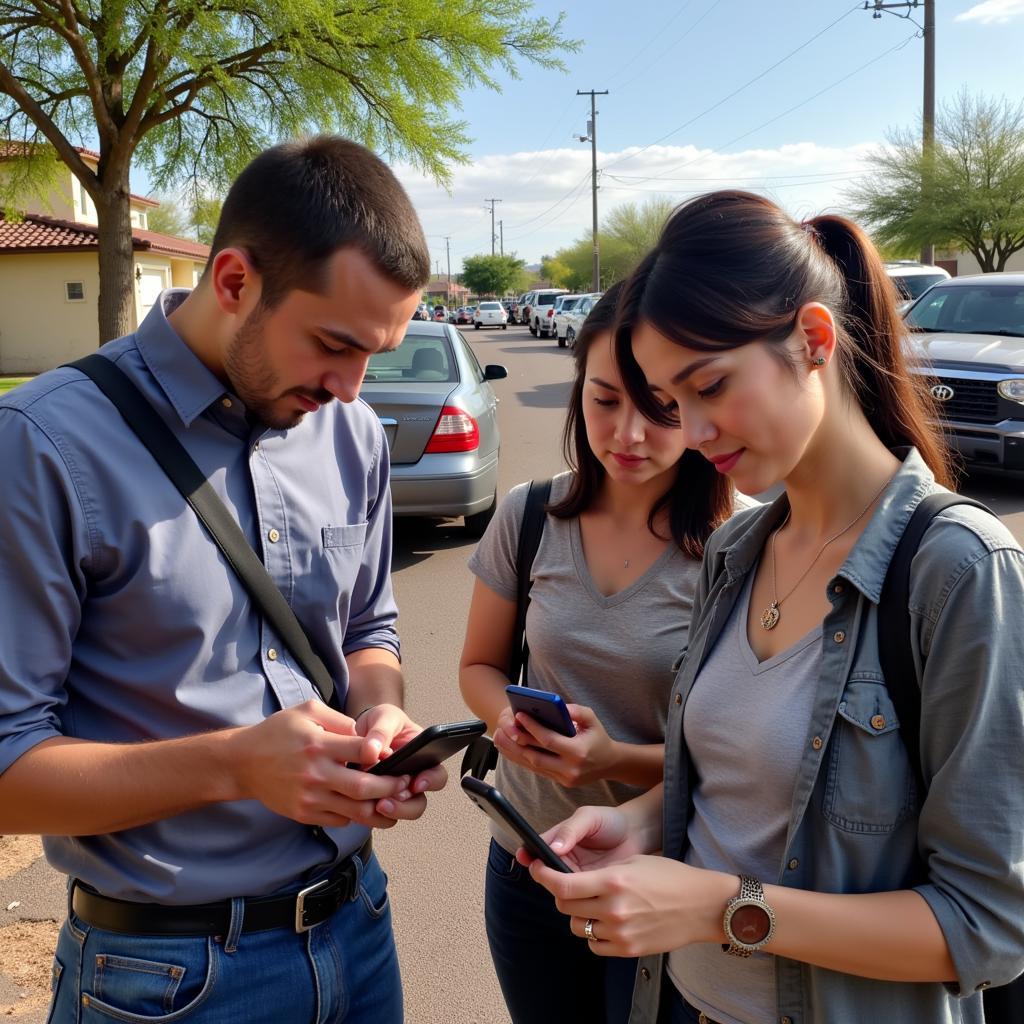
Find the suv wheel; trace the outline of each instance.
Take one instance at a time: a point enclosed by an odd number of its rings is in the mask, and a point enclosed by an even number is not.
[[[557,338],[558,347],[564,348],[567,344],[568,332],[565,336],[561,336],[556,328],[555,334],[556,340]]]
[[[569,326],[566,333],[565,343],[570,349],[574,348],[575,342],[575,332],[573,328]]]
[[[539,325],[537,320],[532,320],[529,327],[529,331],[531,335],[536,337],[538,334],[538,329]]]

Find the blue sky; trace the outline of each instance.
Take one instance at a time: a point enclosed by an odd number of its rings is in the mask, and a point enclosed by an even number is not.
[[[583,41],[578,54],[564,54],[568,72],[540,70],[520,61],[521,79],[502,77],[500,93],[477,87],[464,93],[461,113],[473,140],[467,165],[455,167],[448,191],[399,162],[394,168],[411,194],[422,219],[436,267],[447,270],[445,235],[450,236],[451,270],[457,272],[464,256],[491,250],[490,217],[483,200],[500,197],[496,217],[504,222],[505,249],[533,263],[591,230],[590,145],[572,139],[586,130],[590,98],[575,96],[577,89],[609,89],[609,96],[598,97],[599,211],[659,194],[679,201],[694,193],[731,185],[768,193],[799,217],[843,206],[843,190],[864,170],[863,157],[892,127],[920,126],[924,50],[915,22],[923,23],[923,5],[909,13],[914,22],[890,13],[878,19],[851,0],[535,0],[534,11],[551,19],[566,11],[565,35]],[[1024,94],[1024,0],[936,0],[937,96],[939,104],[962,89],[1019,100]],[[138,174],[134,185],[144,192],[148,183]]]
[[[490,250],[490,217],[482,200],[498,196],[497,217],[504,221],[505,247],[532,262],[590,229],[590,146],[571,137],[585,132],[590,98],[574,96],[577,89],[609,89],[609,95],[597,98],[601,211],[659,193],[680,200],[695,192],[733,184],[769,193],[800,216],[842,206],[842,191],[862,169],[863,153],[884,139],[887,128],[920,124],[924,47],[913,22],[889,13],[878,20],[852,0],[785,0],[775,3],[735,0],[575,0],[565,3],[538,0],[534,10],[551,18],[565,9],[567,35],[584,41],[578,54],[565,54],[568,74],[522,66],[522,79],[503,79],[500,94],[481,88],[465,93],[462,114],[472,133],[471,165],[455,169],[450,195],[405,167],[396,167],[419,208],[435,259],[446,269],[445,234],[450,235],[453,273],[464,255]],[[963,88],[1019,100],[1024,92],[1024,0],[936,0],[937,95],[939,103]],[[923,24],[923,4],[910,15]]]

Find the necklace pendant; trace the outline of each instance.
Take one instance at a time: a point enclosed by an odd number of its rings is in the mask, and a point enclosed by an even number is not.
[[[774,629],[780,620],[781,614],[777,603],[773,601],[769,608],[764,611],[761,616],[760,621],[762,628],[767,631]]]

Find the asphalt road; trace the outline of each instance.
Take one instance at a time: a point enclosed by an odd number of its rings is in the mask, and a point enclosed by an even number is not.
[[[378,835],[376,846],[391,880],[392,905],[403,972],[408,1024],[508,1024],[489,958],[482,923],[482,889],[488,830],[484,816],[453,785],[433,797],[423,820]],[[399,521],[397,525],[394,567],[410,713],[424,725],[469,717],[457,688],[457,667],[472,582],[465,565],[473,547],[458,523]],[[521,480],[550,475],[561,468],[560,434],[572,360],[551,341],[531,338],[524,327],[466,333],[481,363],[502,363],[510,370],[508,379],[495,382],[503,440],[500,486],[502,492]],[[64,903],[64,882],[39,858],[37,840],[11,836],[0,840],[0,1014],[33,1024],[44,1022],[50,955]],[[979,477],[963,488],[998,512],[1020,541],[1024,541],[1024,492],[1020,483]]]

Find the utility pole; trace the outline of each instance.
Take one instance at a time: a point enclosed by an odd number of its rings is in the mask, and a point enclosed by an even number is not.
[[[503,220],[499,220],[500,247],[500,253],[503,258],[503,254],[504,256],[503,247]]]
[[[495,203],[502,201],[501,199],[493,198],[491,199],[485,199],[484,202],[490,204],[491,220],[491,240],[492,250],[491,255],[495,256],[495,243],[496,239],[495,228]]]
[[[588,131],[586,136],[578,136],[579,141],[590,141],[592,148],[592,225],[593,247],[593,267],[592,290],[596,292],[600,290],[600,263],[598,229],[597,178],[596,149],[596,95],[608,95],[608,90],[599,91],[593,90],[577,90],[577,96],[584,95],[589,95],[591,99],[591,117],[588,123]]]
[[[450,236],[444,236],[446,243],[447,271],[447,275],[449,290],[450,293],[451,283],[450,254]]]
[[[881,0],[865,1],[863,10],[872,10],[874,20],[881,19],[883,12],[891,12],[895,10],[907,10],[906,14],[898,16],[910,20],[910,11],[924,6],[924,21],[922,36],[924,41],[922,150],[926,175],[934,150],[935,89],[935,0],[908,0],[904,2],[886,3]],[[929,243],[921,247],[921,263],[930,264],[934,262],[934,246]],[[923,191],[927,202],[929,191],[926,186]]]

